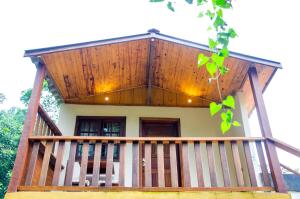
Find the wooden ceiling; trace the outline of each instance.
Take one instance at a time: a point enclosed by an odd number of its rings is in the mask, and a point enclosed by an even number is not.
[[[48,75],[53,81],[58,91],[65,103],[84,104],[140,105],[167,106],[207,107],[211,101],[219,99],[215,81],[208,82],[209,77],[204,67],[199,70],[197,67],[197,57],[200,52],[209,55],[208,51],[196,47],[192,45],[188,45],[159,37],[153,37],[153,35],[146,38],[136,39],[120,42],[115,42],[98,45],[43,53],[39,55],[46,67]],[[253,61],[236,57],[242,55],[238,54],[236,56],[229,57],[224,64],[230,69],[228,74],[220,79],[222,94],[224,96],[234,93],[241,89],[244,91],[247,98],[247,105],[249,112],[253,106],[253,100],[250,86],[247,76],[248,68]],[[258,71],[261,87],[265,88],[277,68],[259,63],[254,63]],[[191,103],[188,103],[188,99],[191,99]],[[109,100],[104,100],[107,96]]]

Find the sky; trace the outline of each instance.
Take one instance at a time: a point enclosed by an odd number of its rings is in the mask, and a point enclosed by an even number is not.
[[[25,0],[0,1],[0,93],[4,93],[7,99],[0,109],[4,109],[13,106],[21,106],[19,99],[22,90],[32,87],[35,73],[35,67],[28,58],[23,58],[24,50],[29,49],[111,38],[116,37],[144,33],[149,29],[154,28],[159,29],[161,33],[170,35],[206,44],[208,35],[206,22],[197,18],[198,10],[181,0],[177,0],[175,4],[176,13],[170,12],[164,4],[150,3],[146,0],[135,0],[119,1],[113,0],[107,1],[99,0],[77,1],[45,0],[41,1]],[[225,14],[228,24],[236,30],[239,36],[230,43],[230,50],[237,52],[281,62],[284,68],[278,71],[264,94],[265,102],[272,130],[273,136],[299,148],[300,134],[299,126],[300,118],[300,107],[299,103],[300,91],[300,69],[298,48],[300,44],[299,36],[300,32],[299,24],[300,16],[300,1],[294,0],[281,1],[277,0],[233,0],[233,9]],[[251,128],[253,135],[260,135],[256,114],[254,112],[251,117]],[[300,168],[298,163],[292,168]],[[289,157],[280,154],[280,157]]]

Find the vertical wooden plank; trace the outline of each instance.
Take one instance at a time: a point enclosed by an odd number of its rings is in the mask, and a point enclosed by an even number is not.
[[[67,164],[65,180],[64,184],[66,185],[64,186],[72,186],[72,182],[74,166],[76,152],[77,142],[75,141],[71,141],[69,156],[69,158]]]
[[[100,169],[101,157],[101,153],[102,143],[100,142],[96,142],[95,145],[94,157],[93,166],[93,173],[92,182],[92,186],[97,187],[99,182]]]
[[[47,135],[48,127],[47,123],[44,121],[43,131],[42,135],[45,136]]]
[[[107,187],[111,187],[112,185],[112,179],[113,163],[113,155],[114,143],[110,142],[107,145],[107,153],[106,170],[106,179],[105,186]]]
[[[138,187],[139,185],[139,146],[138,142],[133,142],[132,145],[132,187]]]
[[[215,187],[217,186],[216,173],[215,166],[214,155],[212,146],[212,142],[208,141],[207,143],[206,141],[206,146],[207,154],[209,169],[211,185],[211,187]]]
[[[196,168],[197,175],[198,187],[204,187],[203,170],[202,166],[201,153],[200,146],[200,142],[195,142],[194,145],[195,156]]]
[[[45,123],[42,117],[41,116],[41,120],[39,128],[39,135],[42,136],[43,134],[43,128]]]
[[[40,142],[38,141],[36,142],[34,142],[32,148],[30,159],[30,161],[28,167],[27,173],[25,181],[25,186],[29,186],[33,184],[32,183],[33,178],[36,165],[36,164],[38,157],[39,148]]]
[[[89,146],[89,142],[87,141],[86,140],[83,144],[82,148],[81,163],[80,171],[79,184],[80,187],[84,187],[85,185],[86,176],[87,170],[88,156]]]
[[[255,187],[257,186],[257,182],[254,168],[251,154],[249,143],[249,141],[244,141],[243,144],[243,146],[245,154],[246,161],[249,175],[251,186]]]
[[[260,164],[261,170],[262,170],[262,174],[264,186],[271,186],[271,181],[270,183],[269,175],[265,159],[265,156],[264,155],[262,146],[261,141],[256,141],[255,144],[256,142],[256,147],[257,151]]]
[[[244,186],[244,181],[242,169],[239,153],[238,149],[238,145],[236,141],[231,141],[232,152],[233,154],[234,164],[236,172],[238,186]]]
[[[17,152],[13,170],[10,182],[8,189],[8,192],[16,192],[17,190],[17,186],[20,185],[21,180],[23,176],[26,163],[28,154],[28,148],[29,146],[28,137],[33,134],[34,127],[37,113],[40,99],[43,82],[45,75],[45,67],[42,63],[37,63],[37,65],[38,65],[34,83],[30,100],[27,111],[22,133],[20,139]]]
[[[125,167],[126,161],[125,163],[126,155],[126,144],[125,142],[121,142],[120,145],[120,163],[119,180],[119,186],[120,186],[124,187],[125,185]]]
[[[62,160],[64,155],[64,151],[65,143],[64,141],[59,141],[56,157],[55,167],[53,175],[52,184],[52,186],[58,186],[60,175],[62,164]]]
[[[145,187],[152,187],[152,165],[151,158],[152,160],[151,149],[151,143],[145,143],[145,173],[144,171],[145,175]]]
[[[222,170],[224,182],[224,186],[227,187],[231,186],[230,175],[229,171],[228,162],[226,151],[225,145],[224,141],[220,141],[219,143],[219,147],[221,163]]]
[[[45,186],[46,181],[49,167],[49,163],[50,157],[52,151],[53,143],[52,141],[47,141],[46,144],[43,160],[41,171],[39,182],[39,186]]]
[[[170,143],[170,162],[171,178],[171,186],[174,187],[178,187],[178,172],[177,163],[177,159],[176,144],[174,143]]]
[[[266,109],[265,106],[262,93],[262,90],[260,86],[257,71],[255,65],[250,67],[248,71],[250,83],[256,107],[258,119],[263,137],[272,137],[272,133],[269,122]],[[276,149],[273,143],[267,141],[265,147],[271,172],[274,185],[276,191],[284,193],[288,192],[287,191],[281,169],[277,154]]]
[[[181,158],[182,172],[181,172],[183,176],[182,181],[183,179],[183,183],[182,183],[184,187],[191,187],[190,174],[189,166],[188,149],[188,143],[182,143],[181,146]]]
[[[41,118],[39,114],[37,114],[37,117],[35,126],[33,135],[38,135],[40,122],[41,120]]]
[[[140,187],[144,186],[142,185],[143,179],[142,180],[143,174],[142,176],[143,169],[142,171],[143,167],[143,161],[142,163],[143,159],[142,154],[143,143],[141,142],[139,142],[139,159],[138,163],[139,173],[139,187]]]
[[[158,178],[158,187],[165,187],[165,176],[164,159],[164,148],[163,143],[157,143],[157,162]]]

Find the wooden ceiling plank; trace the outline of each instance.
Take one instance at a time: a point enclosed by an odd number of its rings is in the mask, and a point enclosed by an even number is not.
[[[147,67],[148,72],[147,73],[147,105],[153,104],[152,103],[152,89],[153,71],[153,66],[155,57],[156,45],[156,40],[152,39],[150,39],[149,42],[148,60]]]

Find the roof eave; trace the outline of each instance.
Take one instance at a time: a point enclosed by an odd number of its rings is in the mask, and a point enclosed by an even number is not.
[[[73,44],[44,48],[28,50],[25,51],[24,57],[34,57],[49,53],[53,53],[63,51],[72,50],[103,45],[112,44],[131,41],[143,39],[155,38],[183,45],[190,47],[196,48],[201,50],[210,51],[209,46],[190,41],[158,33],[159,32],[148,32],[148,33],[129,36],[115,38],[102,40],[93,41],[81,43]],[[243,54],[234,52],[230,52],[230,57],[236,58],[250,62],[255,63],[266,65],[277,68],[283,68],[280,62],[273,61],[256,57]]]

